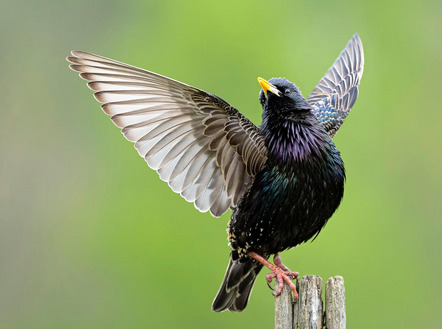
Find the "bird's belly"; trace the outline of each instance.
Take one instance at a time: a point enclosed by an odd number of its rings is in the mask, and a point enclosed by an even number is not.
[[[257,251],[263,254],[272,254],[295,246],[310,239],[321,230],[338,206],[342,197],[344,178],[337,178],[325,172],[320,174],[314,171],[282,171],[277,168],[262,172],[258,174],[250,190],[240,203],[232,216],[229,226],[229,238],[233,250],[237,249],[239,257],[248,251]]]

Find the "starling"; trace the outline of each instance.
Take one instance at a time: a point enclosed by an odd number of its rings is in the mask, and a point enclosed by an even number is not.
[[[169,186],[202,212],[209,212],[217,218],[231,208],[232,214],[228,227],[228,238],[231,249],[229,262],[223,282],[212,306],[213,311],[242,311],[246,306],[257,275],[264,265],[273,271],[265,277],[269,283],[275,277],[280,283],[287,282],[297,298],[296,288],[290,279],[298,275],[282,264],[279,253],[307,241],[318,234],[339,205],[343,196],[345,175],[343,161],[332,139],[355,103],[364,64],[363,48],[359,37],[356,33],[306,100],[294,83],[282,78],[258,79],[262,88],[259,97],[263,110],[261,126],[256,126],[235,108],[215,95],[158,74],[86,52],[74,51],[68,59],[71,68],[87,81],[101,107],[128,140],[134,142],[138,152]],[[267,260],[273,254],[274,265]]]

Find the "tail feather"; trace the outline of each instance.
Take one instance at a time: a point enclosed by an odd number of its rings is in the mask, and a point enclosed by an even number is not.
[[[235,262],[230,258],[224,279],[212,305],[212,310],[216,312],[221,312],[227,310],[234,312],[241,312],[246,306],[257,275],[263,266],[251,260],[240,263],[241,262]]]
[[[244,310],[247,305],[257,274],[257,272],[251,272],[246,278],[240,285],[238,291],[238,296],[233,302],[229,308],[229,311],[235,312],[239,312],[243,310]]]

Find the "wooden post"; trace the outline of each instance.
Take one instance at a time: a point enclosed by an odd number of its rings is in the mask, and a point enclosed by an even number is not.
[[[290,287],[284,281],[283,289],[280,295],[275,297],[275,329],[293,329],[293,299]],[[274,288],[276,292],[279,288],[279,284],[278,280],[275,280],[275,286]]]
[[[323,322],[323,308],[321,296],[322,292],[322,279],[318,276],[304,276],[301,281],[300,296],[299,329],[321,329]]]
[[[346,329],[345,300],[345,291],[343,278],[339,276],[329,279],[326,284],[325,291],[325,318],[324,320],[323,304],[321,296],[322,292],[322,279],[318,276],[305,276],[301,279],[300,290],[297,282],[297,287],[299,294],[299,300],[294,301],[289,287],[285,282],[282,292],[280,296],[275,297],[275,329],[322,329],[323,327],[327,329]],[[279,283],[275,282],[275,290],[279,288]]]
[[[325,293],[326,323],[326,329],[346,329],[345,297],[345,292],[344,281],[341,276],[335,276],[334,278],[330,278],[326,284]]]

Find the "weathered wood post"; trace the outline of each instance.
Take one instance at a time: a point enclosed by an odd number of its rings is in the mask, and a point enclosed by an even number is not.
[[[301,279],[300,290],[297,283],[298,292],[300,293],[298,301],[294,301],[292,296],[291,289],[285,283],[280,296],[275,297],[275,328],[280,329],[345,329],[346,327],[345,300],[345,292],[344,281],[342,277],[338,276],[329,279],[325,286],[325,305],[323,308],[322,293],[322,279],[318,276],[305,276]],[[275,290],[279,288],[279,283],[275,282]]]
[[[321,277],[317,276],[304,276],[301,281],[300,295],[299,320],[299,329],[321,329],[323,322],[323,306],[321,297],[322,291],[322,281]]]
[[[333,277],[335,278],[331,278],[327,281],[325,291],[326,318],[326,329],[345,329],[346,327],[345,297],[345,290],[343,277],[337,276]]]
[[[283,288],[281,295],[275,297],[275,329],[291,329],[295,328],[298,321],[298,300],[294,301],[291,291],[291,289],[285,282]],[[279,287],[279,283],[278,280],[275,280],[275,291],[277,291]],[[296,282],[297,290],[299,285]]]

